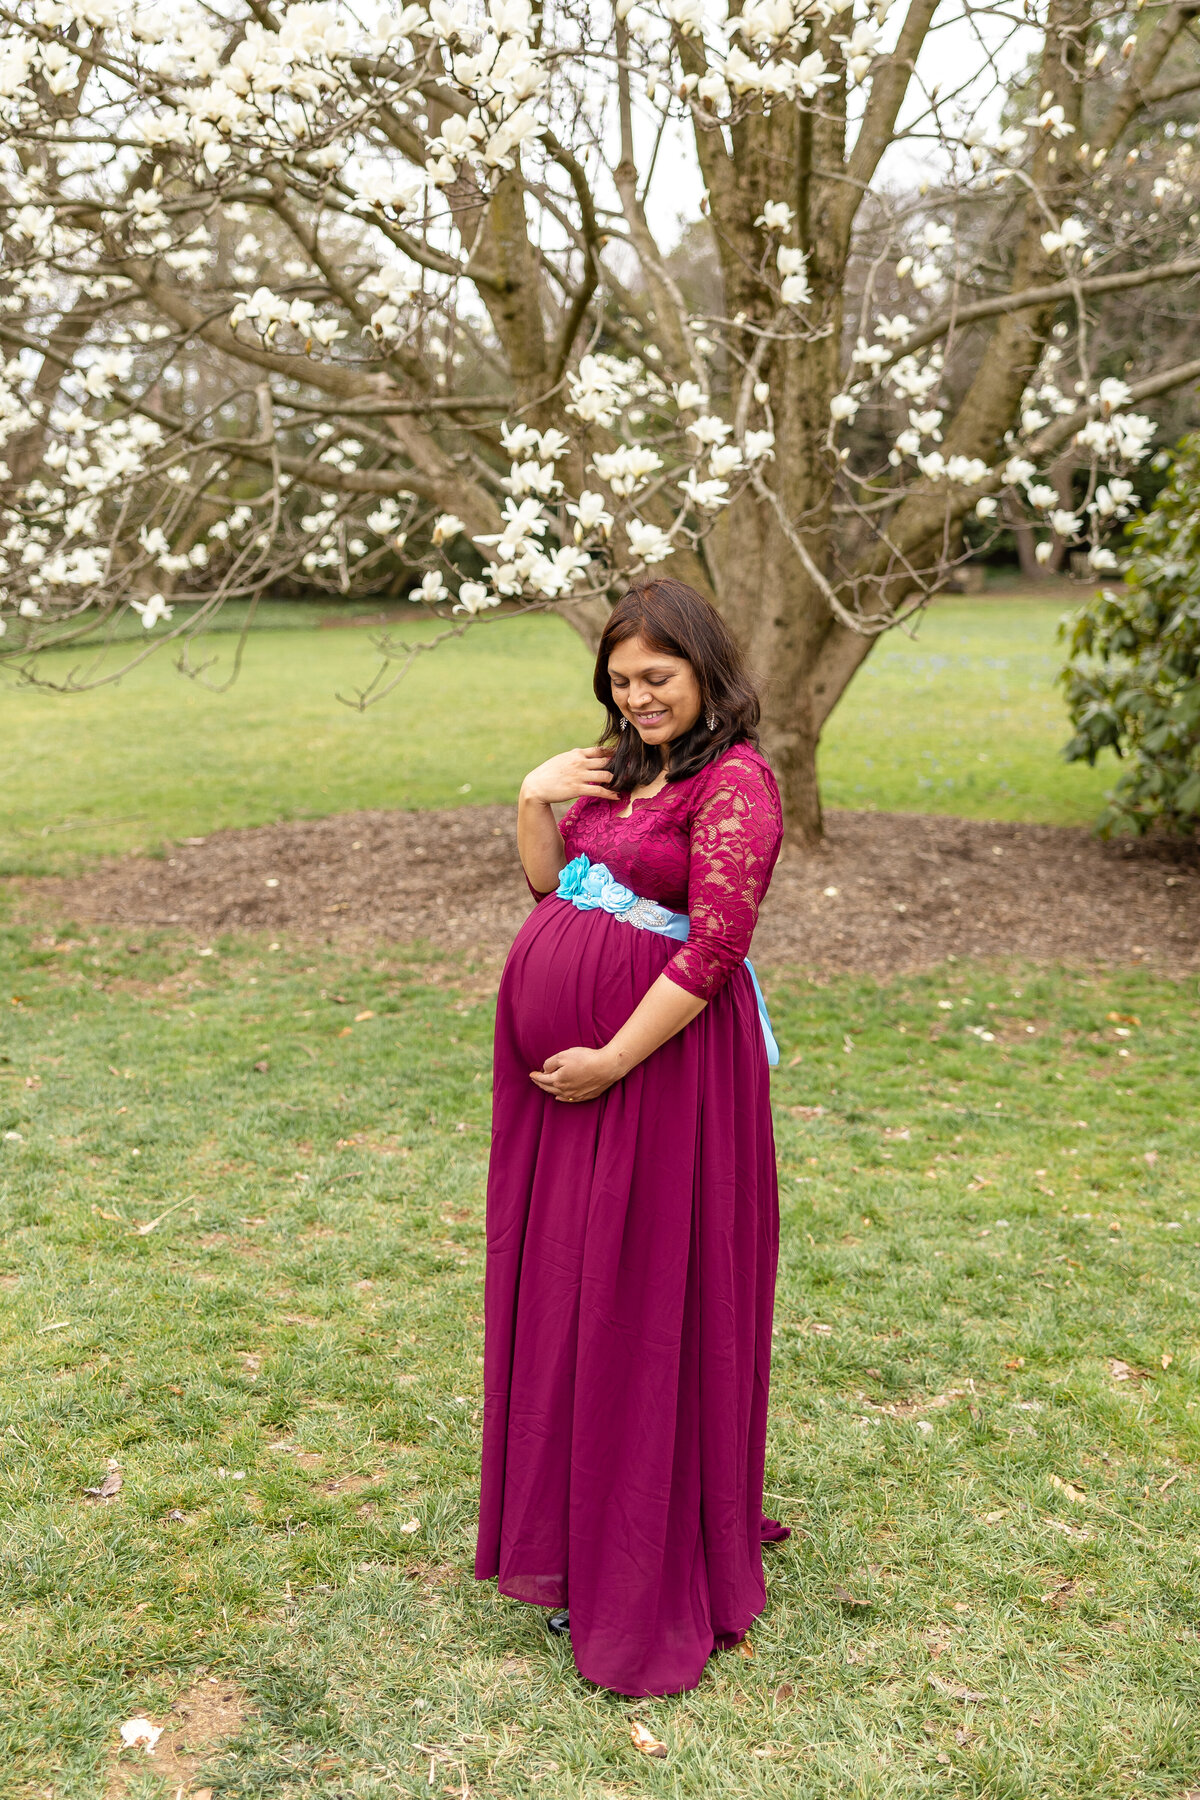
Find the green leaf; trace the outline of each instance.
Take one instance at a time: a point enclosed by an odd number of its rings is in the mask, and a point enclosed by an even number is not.
[[[1123,587],[1101,589],[1085,607],[1063,623],[1060,636],[1073,654],[1059,676],[1074,734],[1062,753],[1066,759],[1094,762],[1101,751],[1111,749],[1127,766],[1096,826],[1102,832],[1148,830],[1155,822],[1177,831],[1191,831],[1200,815],[1200,771],[1195,765],[1200,748],[1200,511],[1195,500],[1200,487],[1200,433],[1184,438],[1168,459],[1168,477],[1153,505],[1126,530],[1130,554]]]
[[[1200,817],[1200,770],[1191,774],[1175,792],[1175,809],[1185,817]]]

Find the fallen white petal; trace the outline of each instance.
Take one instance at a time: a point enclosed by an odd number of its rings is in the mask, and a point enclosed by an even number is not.
[[[152,1754],[164,1728],[156,1726],[146,1719],[138,1717],[125,1721],[120,1728],[120,1734],[123,1744],[128,1747],[145,1746],[148,1753]]]

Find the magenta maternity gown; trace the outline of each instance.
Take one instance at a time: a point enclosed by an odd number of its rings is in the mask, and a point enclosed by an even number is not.
[[[586,1679],[628,1696],[663,1695],[695,1687],[715,1644],[737,1641],[765,1605],[761,1538],[788,1535],[761,1514],[773,1299],[778,1245],[778,1196],[765,1047],[753,987],[743,960],[782,839],[778,789],[765,758],[744,743],[619,817],[624,801],[578,800],[561,823],[567,859],[584,851],[637,893],[692,916],[689,941],[678,942],[551,896],[541,899],[514,939],[499,990],[495,1041],[494,1118],[487,1207],[486,1342],[481,1513],[475,1575],[498,1578],[502,1594],[543,1607],[568,1607],[575,1664]],[[709,1005],[691,1024],[595,1101],[565,1104],[539,1091],[528,1074],[560,1049],[606,1044],[662,972]]]

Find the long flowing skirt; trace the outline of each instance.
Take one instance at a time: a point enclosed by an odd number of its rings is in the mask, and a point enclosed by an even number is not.
[[[622,1025],[677,948],[672,941],[551,898],[537,905],[514,941],[499,988],[495,1043],[494,1118],[487,1214],[485,1404],[477,1578],[498,1577],[501,1593],[542,1607],[569,1606],[572,1647],[581,1676],[625,1695],[662,1695],[694,1687],[714,1646],[738,1640],[765,1605],[761,1538],[787,1535],[761,1515],[774,1285],[778,1250],[778,1194],[765,1052],[751,978],[740,968],[695,1021],[595,1102],[566,1103],[545,1096],[529,1078],[551,1053],[576,1045],[599,1047]]]

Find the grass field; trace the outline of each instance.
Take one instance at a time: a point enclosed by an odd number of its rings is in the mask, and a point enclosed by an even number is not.
[[[1200,993],[1137,970],[1101,975],[958,965],[890,983],[766,981],[784,1058],[773,1080],[784,1216],[768,1489],[794,1537],[769,1551],[769,1603],[747,1654],[716,1657],[694,1695],[635,1704],[585,1687],[536,1614],[470,1579],[478,1436],[491,986],[469,961],[413,949],[370,958],[243,938],[206,944],[58,928],[0,931],[0,1342],[0,1597],[0,1800],[166,1800],[207,1785],[213,1800],[380,1800],[451,1793],[461,1800],[834,1800],[1179,1800],[1200,1786],[1199,1161],[1191,1122],[1200,1067]],[[213,829],[369,806],[434,806],[509,799],[530,763],[595,729],[583,647],[555,620],[500,622],[422,661],[399,693],[363,717],[336,702],[371,673],[370,632],[299,628],[279,610],[229,695],[204,690],[155,661],[119,686],[68,699],[6,691],[0,745],[7,799],[0,868],[47,871]],[[1061,764],[1054,601],[974,600],[938,605],[912,640],[886,639],[833,719],[822,759],[831,804],[1087,823],[1109,776]],[[119,1752],[119,1724],[139,1714],[168,1727],[154,1759]],[[628,1738],[635,1718],[666,1742],[666,1760],[641,1757]],[[214,635],[217,678],[232,640]]]
[[[526,769],[561,747],[594,736],[598,714],[590,695],[589,661],[580,641],[556,619],[496,620],[419,662],[398,692],[363,715],[337,701],[370,678],[376,662],[368,629],[270,630],[251,638],[241,678],[229,692],[215,692],[180,676],[166,659],[153,659],[118,685],[67,697],[26,690],[5,691],[0,714],[0,771],[7,802],[0,828],[0,873],[69,871],[100,852],[152,848],[184,835],[367,807],[427,807],[512,799]],[[943,602],[926,615],[915,641],[896,634],[882,641],[831,722],[821,762],[830,805],[1086,824],[1095,817],[1112,773],[1060,762],[1058,753],[1070,732],[1053,681],[1060,660],[1053,634],[1063,603],[1015,599]],[[220,681],[230,665],[233,637],[212,636],[210,680]]]
[[[1,1069],[4,1383],[1,1794],[27,1800],[169,1800],[177,1783],[161,1762],[117,1760],[118,1724],[139,1713],[162,1725],[176,1696],[219,1693],[236,1735],[188,1770],[220,1800],[381,1800],[418,1794],[562,1800],[968,1796],[997,1800],[1175,1800],[1200,1783],[1197,1160],[1191,1121],[1200,1066],[1200,1005],[1193,983],[958,967],[888,985],[851,980],[770,988],[784,1059],[775,1079],[784,1223],[768,1489],[796,1534],[770,1553],[770,1599],[748,1657],[725,1653],[684,1699],[630,1703],[583,1687],[536,1614],[471,1581],[491,999],[467,963],[394,955],[372,961],[229,940],[209,954],[146,937],[6,933],[0,938],[8,1029]],[[636,1716],[668,1745],[665,1762],[639,1756],[627,1735]],[[124,1482],[112,1500],[86,1498],[112,1460]]]
[[[1091,824],[1104,792],[1115,778],[1116,763],[1095,770],[1062,762],[1060,752],[1071,733],[1055,679],[1064,658],[1054,638],[1065,602],[1019,599],[942,602],[921,619],[915,639],[893,633],[881,641],[829,722],[820,759],[826,804],[851,808],[929,812],[1045,823]]]

